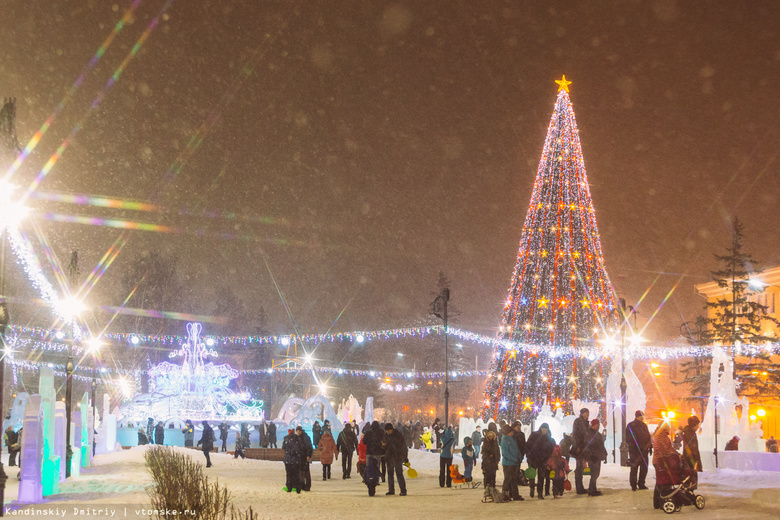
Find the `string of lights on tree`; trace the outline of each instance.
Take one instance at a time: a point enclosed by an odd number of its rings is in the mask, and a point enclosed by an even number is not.
[[[562,402],[568,405],[571,399],[603,402],[604,390],[603,380],[609,364],[605,358],[595,354],[608,332],[617,328],[619,321],[615,296],[606,271],[575,117],[568,91],[569,82],[564,77],[558,82],[559,91],[549,126],[521,236],[518,254],[503,314],[499,338],[526,345],[535,345],[535,349],[520,351],[498,344],[485,394],[484,418],[527,421],[535,412],[527,403]]]

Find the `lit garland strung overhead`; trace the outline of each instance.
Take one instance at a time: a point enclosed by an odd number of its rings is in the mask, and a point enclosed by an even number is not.
[[[599,342],[619,325],[615,296],[606,271],[575,118],[568,92],[569,83],[564,77],[558,83],[560,88],[548,130],[521,236],[518,254],[503,315],[499,339],[534,347],[522,351],[499,344],[485,393],[484,419],[528,420],[534,413],[533,407],[524,406],[523,402],[539,403],[560,401],[568,404],[571,399],[603,402],[604,390],[602,382],[608,368],[605,358],[599,354]]]

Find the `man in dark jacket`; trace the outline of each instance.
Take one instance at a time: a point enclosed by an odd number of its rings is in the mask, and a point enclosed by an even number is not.
[[[599,433],[600,423],[598,419],[592,419],[590,428],[586,434],[588,436],[582,453],[587,461],[590,469],[590,481],[588,491],[588,496],[601,496],[602,494],[597,488],[597,480],[599,476],[602,461],[606,459],[607,454],[602,435]]]
[[[268,423],[267,430],[269,447],[276,449],[277,447],[277,428],[274,422],[271,421]]]
[[[647,426],[644,422],[644,416],[643,411],[639,410],[635,412],[635,420],[631,422],[626,426],[625,435],[625,441],[628,445],[630,466],[630,486],[635,492],[637,489],[644,490],[648,489],[645,482],[648,471],[648,459],[650,451],[652,448],[652,439]]]
[[[148,445],[149,443],[148,437],[147,437],[143,428],[139,428],[138,433],[138,445],[140,446],[144,445]],[[11,465],[13,464],[8,464]]]
[[[543,423],[537,431],[531,433],[526,444],[528,464],[536,470],[537,492],[538,499],[543,499],[543,487],[546,479],[549,483],[549,479],[544,477],[549,473],[546,469],[547,462],[551,455],[555,444],[551,437],[550,430],[547,423]],[[531,479],[530,486],[530,496],[534,497],[534,479]],[[549,495],[549,484],[548,485],[548,493]]]
[[[690,467],[694,469],[698,472],[702,472],[702,464],[698,444],[697,432],[700,422],[699,418],[695,415],[688,418],[687,424],[683,429],[683,461]]]
[[[155,443],[158,445],[163,445],[164,443],[164,427],[162,421],[158,421],[158,422],[155,428]]]
[[[345,423],[343,431],[338,435],[336,451],[342,455],[342,478],[345,479],[351,478],[352,458],[353,454],[357,448],[358,440],[349,423]]]
[[[318,445],[323,433],[322,428],[319,423],[319,421],[315,421],[313,427],[312,426],[313,443],[316,447]]]
[[[8,448],[9,455],[9,459],[8,466],[16,466],[16,460],[17,454],[21,451],[20,444],[19,434],[13,430],[13,426],[8,426],[5,432],[6,441],[6,445]]]
[[[296,435],[298,435],[301,440],[304,452],[304,456],[301,465],[301,473],[302,487],[303,491],[310,491],[311,485],[310,463],[313,450],[311,439],[303,429],[301,425],[296,426]]]
[[[583,407],[580,411],[580,415],[574,422],[572,436],[572,447],[569,453],[576,458],[575,478],[576,494],[586,494],[587,492],[584,487],[583,482],[583,472],[586,462],[583,452],[589,438],[589,410]]]
[[[289,493],[295,490],[299,495],[303,487],[300,480],[301,472],[301,466],[305,456],[305,451],[300,437],[296,434],[294,430],[288,429],[288,435],[284,438],[282,448],[284,451],[284,461],[286,473],[286,484],[284,490]]]
[[[475,430],[471,436],[472,444],[474,448],[475,456],[474,454],[475,463],[477,459],[478,460],[481,448],[482,442],[481,426],[476,426]]]
[[[451,427],[447,427],[441,437],[440,467],[439,480],[440,487],[452,487],[452,477],[449,468],[453,461],[454,434]]]
[[[385,456],[388,474],[388,491],[386,495],[395,495],[394,480],[394,473],[397,477],[401,496],[407,496],[405,480],[403,473],[403,464],[408,462],[408,450],[405,439],[401,433],[393,427],[392,423],[385,424],[385,432],[383,444],[385,448]]]
[[[562,456],[566,459],[567,465],[570,459],[570,452],[572,445],[572,436],[568,433],[564,433],[563,438],[559,444],[561,448],[561,452]]]
[[[210,452],[212,451],[215,438],[214,435],[213,429],[209,426],[208,422],[204,420],[202,423],[203,429],[202,437],[197,444],[198,446],[202,446],[202,450],[206,458],[207,463],[206,468],[213,466],[210,460]]]
[[[222,452],[227,452],[227,445],[226,445],[228,437],[228,426],[224,420],[219,426],[219,432],[220,432],[219,436],[222,443]]]

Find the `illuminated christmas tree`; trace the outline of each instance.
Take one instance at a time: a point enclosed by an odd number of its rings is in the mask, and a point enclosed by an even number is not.
[[[604,400],[604,386],[609,362],[603,355],[603,343],[608,340],[620,324],[615,297],[605,266],[574,113],[568,91],[569,82],[564,77],[557,82],[560,87],[544,145],[522,234],[516,263],[505,307],[491,374],[486,389],[483,419],[526,420],[537,414],[546,402],[554,410],[559,406],[571,412],[571,400],[592,402]]]

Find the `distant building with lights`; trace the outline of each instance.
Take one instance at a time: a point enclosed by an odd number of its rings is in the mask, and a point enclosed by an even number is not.
[[[752,277],[747,293],[748,299],[761,305],[765,306],[768,317],[780,320],[780,267],[773,267],[756,273]],[[702,284],[695,285],[696,292],[706,298],[708,302],[714,302],[720,298],[730,299],[730,289],[719,286],[716,282],[712,281]],[[762,333],[771,337],[780,338],[780,331],[777,325],[770,320],[764,320],[761,325]],[[715,318],[715,309],[708,308],[708,318]]]

